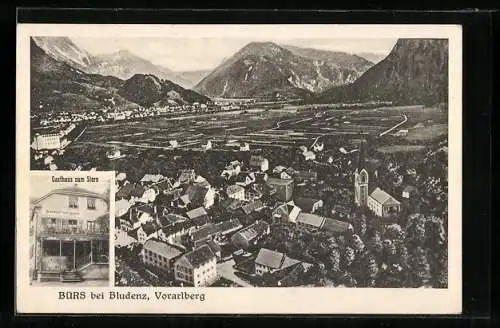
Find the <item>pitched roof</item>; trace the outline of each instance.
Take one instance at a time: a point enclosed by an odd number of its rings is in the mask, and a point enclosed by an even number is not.
[[[185,217],[177,214],[172,213],[168,213],[170,214],[160,216],[158,219],[161,226],[164,227],[168,225],[173,224],[177,222],[180,222],[188,220],[189,219]]]
[[[146,189],[142,186],[134,184],[127,184],[125,185],[116,192],[116,198],[129,198],[133,196],[137,197],[141,197],[143,194],[145,190]]]
[[[143,182],[151,182],[155,183],[161,181],[159,180],[163,179],[163,175],[159,174],[145,174],[140,181]]]
[[[325,218],[322,228],[322,229],[337,233],[343,233],[351,229],[351,224],[347,222],[337,220],[329,218]]]
[[[182,254],[183,252],[179,249],[178,248],[159,240],[155,238],[151,238],[144,243],[143,247],[145,250],[149,250],[164,257],[168,259],[172,259]]]
[[[249,162],[250,166],[259,166],[266,160],[263,156],[257,155],[252,155]]]
[[[401,204],[397,200],[387,193],[381,189],[377,187],[370,195],[370,197],[379,203],[383,205],[397,205]]]
[[[258,264],[275,269],[279,269],[282,265],[284,258],[284,254],[264,248],[261,248],[255,260],[255,263]]]
[[[229,211],[234,211],[240,208],[243,202],[240,200],[239,199],[227,198],[228,199],[224,199],[220,204],[220,206]]]
[[[139,212],[143,212],[148,214],[153,215],[156,213],[157,213],[157,207],[154,205],[149,204],[146,204],[136,207],[136,210]]]
[[[243,191],[244,191],[244,188],[238,185],[231,185],[226,188],[226,192],[229,196],[230,195]]]
[[[137,233],[139,229],[139,227],[132,230],[129,230],[127,233],[128,235],[136,240],[138,240],[138,235]]]
[[[200,216],[207,215],[208,215],[204,207],[200,207],[196,208],[187,212],[186,213],[189,219],[193,219]]]
[[[210,239],[203,243],[204,244],[205,244],[210,247],[210,248],[214,254],[218,253],[222,251],[221,247],[215,242],[211,239]]]
[[[55,189],[51,191],[45,195],[34,201],[33,204],[36,204],[52,195],[56,194],[60,194],[73,196],[92,197],[101,199],[107,202],[109,201],[107,196],[106,195],[93,192],[76,186],[72,187],[70,187]]]
[[[189,221],[183,221],[181,222],[177,222],[171,225],[163,227],[161,230],[166,236],[170,236],[179,232],[183,230],[187,230],[193,226],[193,222]]]
[[[248,204],[241,206],[241,208],[246,215],[247,213],[247,215],[259,209],[264,207],[263,202],[260,200],[257,200],[253,201],[248,203]]]
[[[199,240],[221,233],[223,234],[241,228],[242,226],[239,220],[235,219],[232,220],[220,222],[216,224],[210,223],[203,226],[197,230],[192,233],[192,239],[195,241]]]
[[[210,217],[209,219],[208,215],[200,215],[202,216],[198,216],[192,219],[191,219],[196,226],[202,226],[206,224],[210,223]]]
[[[319,228],[321,228],[324,222],[325,218],[314,214],[304,213],[306,212],[301,212],[297,217],[296,222],[299,223],[305,224]]]
[[[312,198],[304,197],[297,197],[294,201],[300,208],[308,212],[310,212],[313,208],[314,204],[315,204],[321,200]]]
[[[193,267],[197,267],[211,260],[215,257],[215,255],[212,251],[209,246],[205,244],[205,245],[201,246],[198,248],[188,253],[183,256]]]
[[[269,228],[269,224],[267,222],[263,221],[257,221],[251,225],[237,232],[236,234],[238,234],[248,241],[250,241],[263,234],[266,233]]]
[[[202,204],[209,189],[195,184],[188,184],[185,188],[185,194],[187,194],[191,203],[200,204]]]
[[[156,232],[157,231],[157,227],[152,223],[148,222],[146,223],[141,225],[142,230],[146,233],[147,237],[148,236]]]
[[[288,185],[293,183],[293,179],[286,179],[272,178],[268,178],[268,181],[267,179],[266,184],[271,185]]]

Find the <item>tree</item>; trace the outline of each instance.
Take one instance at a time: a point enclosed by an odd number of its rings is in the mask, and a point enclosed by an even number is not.
[[[365,246],[362,240],[357,234],[353,234],[352,237],[352,246],[356,253],[360,253],[364,251],[365,250]]]
[[[346,247],[344,251],[343,262],[343,263],[342,267],[347,269],[348,268],[351,266],[355,259],[355,253],[354,249],[350,247]]]
[[[420,247],[417,247],[411,260],[412,274],[412,279],[413,287],[419,287],[424,286],[429,284],[431,278],[430,265],[428,260],[427,255],[424,249]]]

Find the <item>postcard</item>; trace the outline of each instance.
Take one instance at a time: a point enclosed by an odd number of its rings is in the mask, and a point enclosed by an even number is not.
[[[163,25],[18,24],[17,46],[16,173],[16,311],[20,314],[453,314],[462,312],[461,180],[462,106],[462,30],[458,25]]]

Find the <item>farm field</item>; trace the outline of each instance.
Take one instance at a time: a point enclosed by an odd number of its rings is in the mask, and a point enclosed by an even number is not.
[[[102,125],[90,126],[77,142],[70,147],[85,147],[89,145],[127,149],[136,148],[170,149],[172,140],[176,141],[180,149],[200,149],[210,139],[214,148],[222,148],[229,140],[238,143],[246,142],[252,147],[267,146],[282,147],[286,148],[304,146],[310,147],[318,141],[323,141],[328,144],[341,137],[345,140],[359,139],[360,134],[382,137],[386,133],[404,129],[409,129],[407,137],[399,139],[404,142],[427,140],[443,135],[447,130],[446,115],[438,110],[421,106],[402,106],[355,110],[331,110],[292,112],[280,110],[257,110],[208,114],[145,120]]]

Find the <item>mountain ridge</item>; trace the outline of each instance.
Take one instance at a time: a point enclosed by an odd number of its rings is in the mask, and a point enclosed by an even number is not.
[[[312,94],[326,89],[331,86],[344,84],[353,81],[373,64],[360,57],[342,53],[346,58],[350,58],[353,62],[358,62],[358,66],[345,64],[346,60],[342,61],[334,57],[339,57],[340,52],[329,52],[325,50],[309,49],[290,46],[282,46],[272,42],[251,42],[243,47],[217,67],[197,84],[193,88],[194,90],[212,97],[240,98],[286,96],[299,98],[306,94]],[[327,60],[324,55],[328,53],[332,54],[332,58]],[[323,57],[319,58],[320,53]]]
[[[350,101],[354,102],[375,100],[384,101],[391,101],[402,104],[417,104],[424,103],[432,104],[442,102],[447,102],[448,96],[448,39],[399,39],[387,57],[369,69],[354,82],[344,86],[334,87],[321,93],[311,101],[316,102],[339,102]]]

